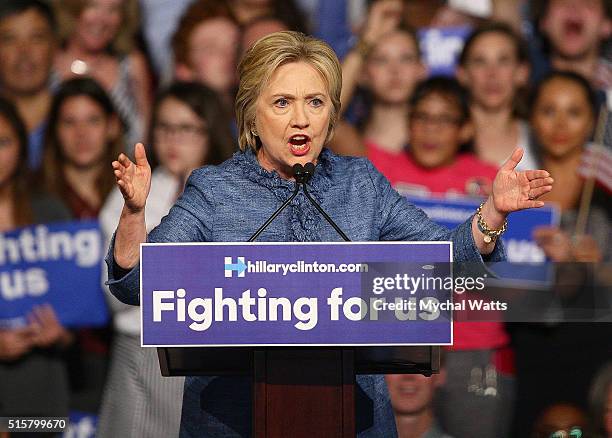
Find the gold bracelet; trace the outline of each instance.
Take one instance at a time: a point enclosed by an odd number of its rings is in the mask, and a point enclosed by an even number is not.
[[[491,243],[495,239],[496,239],[507,230],[508,223],[507,218],[504,221],[501,228],[496,230],[489,228],[484,219],[481,213],[485,202],[482,202],[476,211],[477,219],[477,224],[479,229],[484,235],[483,241],[487,244]]]

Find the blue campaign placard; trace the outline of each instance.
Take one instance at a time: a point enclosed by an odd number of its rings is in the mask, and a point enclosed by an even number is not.
[[[98,221],[76,221],[24,227],[7,233],[0,234],[0,327],[13,328],[27,325],[27,314],[37,305],[51,304],[60,322],[67,327],[104,325],[108,320],[109,314],[101,285],[102,241]]]
[[[62,434],[62,438],[95,438],[98,422],[98,416],[94,413],[79,411],[70,411],[69,416],[69,422],[67,428]]]
[[[418,33],[419,43],[423,60],[427,67],[430,76],[438,75],[453,76],[455,71],[457,60],[467,37],[471,30],[469,26],[463,26],[459,27],[439,28],[425,28],[419,29]]]
[[[554,273],[553,265],[546,262],[546,256],[533,238],[533,231],[540,226],[558,226],[560,217],[558,210],[555,206],[548,204],[541,208],[524,210],[512,213],[508,218],[508,229],[502,236],[507,256],[507,262],[497,263],[492,267],[494,272],[509,286],[523,287],[545,287],[551,283]],[[449,228],[453,228],[462,223],[475,213],[482,200],[474,198],[425,198],[410,196],[408,200],[421,209],[434,221]]]
[[[437,264],[449,268],[452,260],[452,242],[370,242],[366,243],[225,243],[145,244],[141,245],[141,294],[142,346],[202,346],[407,345],[447,345],[452,343],[452,328],[450,312],[433,310],[421,303],[451,301],[452,290],[428,287],[423,279],[441,271],[432,268]]]

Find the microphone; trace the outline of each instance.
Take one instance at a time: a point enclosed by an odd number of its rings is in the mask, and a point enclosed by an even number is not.
[[[308,182],[312,177],[314,173],[314,165],[310,162],[303,166],[297,162],[293,167],[294,176],[296,183],[300,184],[304,184]]]
[[[342,230],[338,226],[327,214],[322,208],[312,197],[307,190],[306,185],[313,176],[316,168],[314,164],[309,162],[304,165],[297,163],[293,166],[293,170],[295,181],[295,187],[293,192],[291,195],[266,221],[248,240],[248,242],[254,242],[259,236],[270,224],[290,203],[298,194],[300,186],[302,186],[304,193],[307,198],[315,207],[326,220],[342,238],[345,241],[351,241]]]
[[[303,180],[301,183],[305,195],[310,202],[342,238],[345,241],[351,241],[348,237],[331,218],[315,200],[310,194],[307,189],[306,184],[314,174],[316,168],[314,164],[309,162],[304,165],[302,170]],[[294,167],[298,166],[302,167],[301,165],[297,164]]]

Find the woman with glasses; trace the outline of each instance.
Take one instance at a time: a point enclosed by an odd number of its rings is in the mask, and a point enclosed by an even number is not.
[[[400,156],[381,152],[371,158],[372,162],[389,180],[396,190],[407,195],[426,197],[486,196],[490,193],[497,169],[466,150],[473,132],[466,90],[454,79],[445,77],[433,77],[418,84],[410,100],[410,110],[408,120],[410,145]],[[455,321],[453,345],[446,354],[448,379],[438,392],[439,419],[442,426],[451,436],[461,438],[474,436],[474,415],[482,415],[478,428],[478,437],[507,437],[510,419],[514,377],[509,373],[508,359],[510,350],[509,337],[502,323],[479,321]],[[494,397],[484,395],[486,389],[497,392]],[[484,376],[475,382],[471,382],[473,374]],[[479,389],[475,391],[468,391],[470,385]]]
[[[206,164],[219,164],[231,155],[233,144],[229,121],[223,115],[220,101],[215,92],[200,84],[177,81],[157,96],[154,106],[151,132],[152,166],[151,194],[148,199],[145,214],[149,230],[155,227],[168,212],[182,191],[187,178],[192,171]],[[98,433],[98,437],[133,436],[176,436],[178,432],[183,390],[183,377],[163,378],[160,373],[155,349],[140,348],[140,308],[122,304],[109,294],[114,314],[114,326],[113,359],[103,401]],[[118,189],[111,193],[100,214],[101,226],[108,245],[117,225],[123,204],[123,197]]]

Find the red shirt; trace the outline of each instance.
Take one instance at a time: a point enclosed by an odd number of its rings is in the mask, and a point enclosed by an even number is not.
[[[390,182],[394,188],[403,194],[427,196],[442,196],[463,195],[482,196],[488,194],[497,171],[496,167],[482,161],[472,154],[466,153],[458,155],[454,162],[450,165],[437,168],[425,168],[418,165],[407,150],[394,154],[381,149],[374,143],[366,142],[368,150],[368,157],[376,167]],[[454,342],[451,350],[467,350],[497,348],[508,345],[509,337],[504,328],[503,324],[498,322],[454,322]]]
[[[460,154],[451,165],[435,168],[424,168],[417,164],[413,159],[410,153],[402,151],[396,154],[385,151],[374,144],[367,142],[368,157],[375,166],[390,182],[397,191],[403,194],[426,196],[437,195],[459,195],[484,196],[489,194],[492,183],[497,172],[497,168],[478,159],[474,154],[466,153]]]

